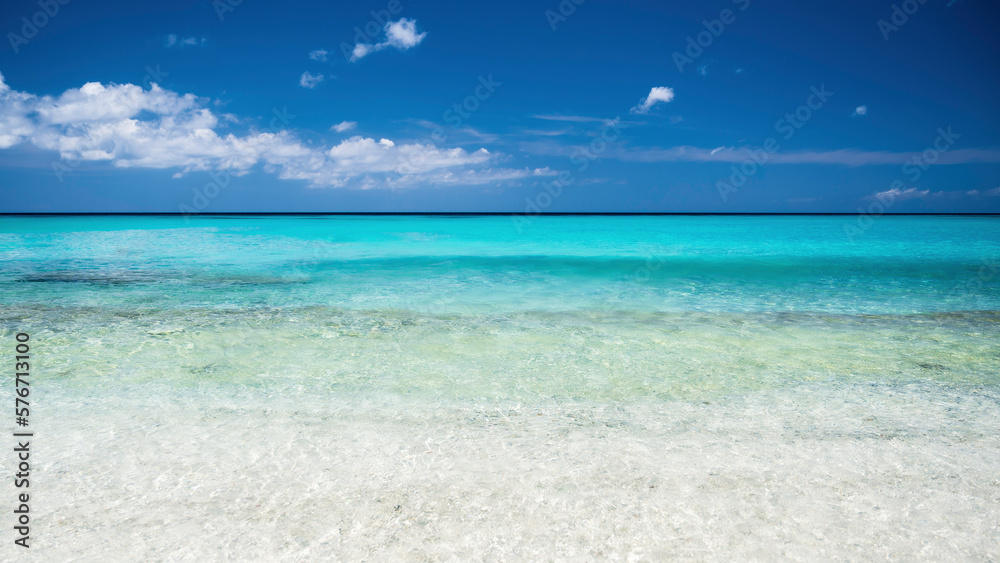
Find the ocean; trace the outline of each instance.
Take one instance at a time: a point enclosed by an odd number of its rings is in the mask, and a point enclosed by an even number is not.
[[[53,561],[184,559],[207,553],[230,559],[306,560],[845,559],[998,559],[1000,550],[1000,217],[881,216],[861,225],[855,216],[369,216],[204,216],[0,216],[0,353],[10,367],[18,334],[29,334],[32,353],[33,547]],[[0,393],[13,404],[13,382]]]

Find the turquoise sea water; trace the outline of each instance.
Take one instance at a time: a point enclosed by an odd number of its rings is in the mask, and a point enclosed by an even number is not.
[[[852,241],[843,230],[854,217],[542,217],[522,226],[507,217],[218,217],[134,217],[0,218],[0,256],[4,261],[0,289],[8,304],[45,303],[62,306],[94,306],[107,309],[286,308],[317,306],[354,310],[369,309],[480,313],[530,311],[712,312],[717,313],[792,312],[843,314],[907,314],[1000,309],[997,255],[1000,250],[1000,220],[995,218],[923,217],[883,217]]]
[[[441,559],[456,545],[460,556],[536,558],[638,554],[639,558],[792,557],[819,549],[848,559],[884,545],[886,556],[996,558],[1000,448],[1000,219],[993,217],[880,217],[859,234],[855,217],[747,216],[536,217],[525,223],[506,217],[438,216],[155,217],[0,217],[0,342],[27,331],[36,350],[39,440],[48,440],[49,505],[41,540],[68,557],[170,554],[171,540],[209,521],[216,531],[190,552],[225,539],[231,557],[316,556]],[[81,495],[107,509],[95,526],[143,540],[118,553],[95,541]],[[294,527],[270,529],[284,502],[295,505]],[[224,502],[185,500],[197,473],[200,493]],[[532,538],[542,546],[534,555],[516,549]],[[810,497],[827,503],[801,518]],[[558,523],[562,541],[543,534]]]
[[[293,374],[304,381],[358,391],[428,392],[459,399],[536,401],[569,397],[629,399],[690,394],[701,390],[829,377],[867,376],[993,382],[998,362],[995,334],[1000,318],[1000,219],[985,217],[883,217],[854,241],[844,234],[853,217],[540,217],[525,225],[506,217],[346,217],[125,217],[5,218],[0,221],[0,292],[8,329],[26,325],[68,338],[109,334],[101,362],[129,353],[146,358],[140,378],[171,378],[204,370],[210,379],[246,381],[253,370],[275,365],[278,341],[298,356]],[[357,371],[348,366],[332,377],[322,356],[354,349]],[[67,378],[85,377],[90,348],[63,357]],[[225,364],[204,349],[208,344],[246,350]],[[227,330],[259,336],[214,342],[205,335]],[[418,373],[408,368],[409,361],[424,365]]]

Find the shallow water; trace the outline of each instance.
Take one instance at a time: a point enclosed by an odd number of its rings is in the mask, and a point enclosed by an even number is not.
[[[1000,219],[884,216],[853,242],[844,234],[845,217],[540,217],[518,230],[508,217],[134,217],[0,218],[0,227],[0,342],[13,343],[14,332],[30,332],[36,364],[33,421],[38,449],[37,552],[84,560],[185,558],[201,552],[236,559],[521,559],[918,558],[994,559],[1000,556],[1000,416]]]

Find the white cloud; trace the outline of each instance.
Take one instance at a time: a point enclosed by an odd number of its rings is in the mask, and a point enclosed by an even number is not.
[[[355,129],[357,125],[357,122],[351,121],[344,121],[335,125],[330,128],[336,132],[341,133]]]
[[[183,38],[175,34],[168,34],[165,38],[164,43],[164,47],[170,48],[171,47],[180,47],[189,46],[204,45],[208,40],[204,37],[199,38],[195,37],[191,37]]]
[[[51,124],[63,125],[120,120],[133,116],[144,110],[159,114],[181,114],[196,107],[198,103],[197,97],[190,94],[180,96],[175,93],[161,89],[158,85],[152,83],[150,91],[135,85],[105,85],[91,81],[78,89],[69,89],[56,98],[47,96],[39,99],[34,108],[39,114],[42,121]]]
[[[883,201],[904,201],[910,199],[922,198],[927,196],[931,192],[928,190],[919,190],[916,188],[910,188],[903,190],[896,188],[892,188],[892,189],[876,193],[869,197]]]
[[[470,153],[460,148],[443,149],[430,144],[398,144],[388,139],[378,140],[356,136],[343,141],[325,152],[326,159],[320,161],[314,160],[295,167],[285,167],[279,178],[307,180],[313,185],[343,186],[352,178],[361,179],[358,187],[405,187],[417,184],[453,184],[472,185],[515,180],[536,176],[548,176],[556,173],[547,169],[501,169],[479,167],[496,160],[485,148]],[[381,182],[375,182],[374,177],[382,177]]]
[[[658,103],[670,103],[674,98],[674,89],[667,87],[653,87],[648,96],[641,101],[640,104],[631,109],[631,113],[640,114],[645,114]]]
[[[377,143],[374,139],[354,136],[329,149],[327,153],[331,158],[333,169],[345,176],[354,176],[367,173],[380,172],[391,172],[399,174],[421,174],[456,165],[482,164],[490,160],[491,156],[485,148],[469,154],[461,148],[441,149],[431,144],[409,144],[399,145],[388,139],[381,139]]]
[[[411,48],[419,44],[425,37],[427,33],[417,33],[415,20],[409,20],[405,18],[401,18],[398,22],[389,22],[386,26],[387,43],[391,46],[404,50]]]
[[[352,62],[360,59],[366,56],[374,50],[374,45],[360,43],[356,44],[352,52],[351,60]]]
[[[309,53],[309,58],[312,60],[323,62],[327,61],[328,57],[328,51],[323,49],[319,49],[313,51]]]
[[[888,190],[869,195],[865,199],[876,199],[884,202],[903,201],[910,199],[927,198],[952,198],[990,196],[1000,196],[1000,187],[984,192],[975,189],[966,191],[959,190],[930,192],[930,190],[919,190],[916,188],[910,188],[903,190],[897,188],[893,188]]]
[[[863,116],[867,115],[867,113],[868,109],[866,105],[862,105],[857,107],[852,115],[853,116]]]
[[[386,37],[384,41],[375,44],[361,43],[356,44],[352,52],[351,62],[356,61],[372,53],[391,47],[401,50],[407,50],[419,44],[427,36],[426,32],[418,33],[416,27],[416,21],[401,17],[399,21],[385,23],[384,29]]]
[[[33,98],[26,94],[10,90],[4,81],[2,74],[0,74],[0,98],[3,102],[0,106],[0,149],[4,149],[23,142],[31,136],[35,129],[33,121],[26,116],[34,109]]]
[[[307,71],[301,75],[299,85],[305,88],[312,89],[324,80],[324,74],[318,74],[314,75]]]
[[[0,149],[25,144],[58,152],[61,158],[76,161],[105,161],[119,168],[179,168],[178,176],[197,170],[219,170],[238,175],[248,173],[257,165],[281,178],[307,180],[311,186],[400,187],[421,184],[480,184],[521,179],[545,174],[544,170],[494,168],[498,157],[483,149],[475,151],[416,143],[399,143],[355,136],[329,148],[303,144],[290,131],[264,132],[253,130],[241,136],[219,131],[231,117],[222,120],[206,107],[210,100],[165,90],[154,84],[148,91],[134,85],[89,83],[56,96],[37,96],[11,89],[0,74]]]
[[[709,156],[713,156],[722,151],[727,150],[731,150],[734,148],[732,147],[720,146],[710,151]]]

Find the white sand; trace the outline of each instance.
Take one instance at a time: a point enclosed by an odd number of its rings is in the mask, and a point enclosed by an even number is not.
[[[1000,403],[995,389],[937,385],[802,385],[703,404],[699,401],[611,407],[593,404],[472,408],[406,401],[347,405],[324,396],[246,394],[240,399],[205,399],[206,387],[170,391],[154,388],[125,402],[88,396],[73,402],[54,390],[37,419],[45,421],[36,440],[35,552],[38,561],[265,560],[269,561],[610,560],[996,560],[1000,555]]]

